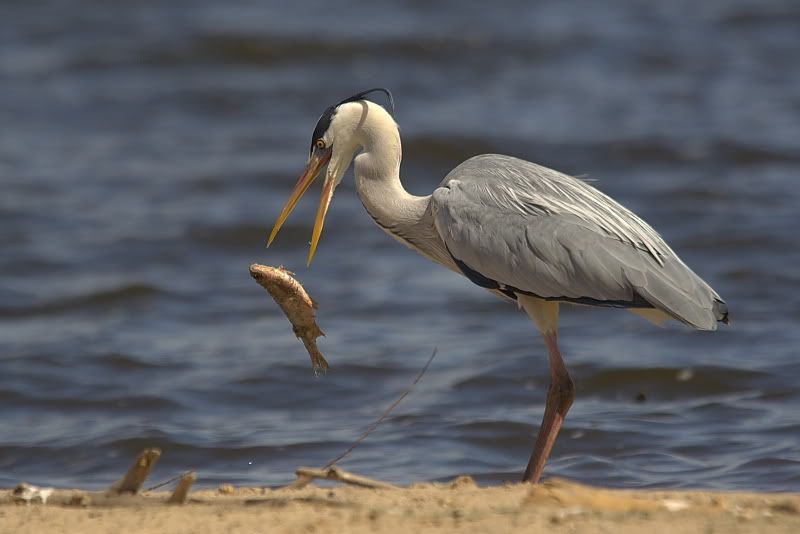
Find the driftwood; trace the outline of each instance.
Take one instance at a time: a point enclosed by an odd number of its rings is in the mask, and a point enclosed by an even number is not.
[[[114,494],[134,494],[138,493],[142,485],[160,457],[161,453],[160,449],[154,448],[148,448],[143,451],[129,469],[124,478],[116,483],[109,489],[109,493]]]
[[[376,489],[399,489],[399,486],[351,473],[334,466],[332,466],[324,469],[308,468],[299,468],[296,472],[298,479],[296,482],[305,481],[301,486],[300,484],[287,486],[291,488],[299,488],[303,487],[314,480],[330,480],[367,488]]]
[[[196,473],[193,471],[183,475],[173,493],[167,502],[170,504],[184,504],[187,500],[189,491],[197,478]]]

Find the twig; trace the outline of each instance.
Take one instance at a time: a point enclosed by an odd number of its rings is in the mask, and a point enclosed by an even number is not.
[[[165,481],[145,489],[146,492],[150,492],[168,485],[171,483],[182,479],[188,475],[195,472],[192,470],[188,470],[173,477]]]
[[[378,489],[398,489],[398,486],[388,483],[365,477],[351,473],[335,466],[322,469],[306,468],[299,468],[296,472],[298,479],[306,479],[311,480],[316,479],[331,480],[367,488]]]
[[[315,479],[319,478],[333,480],[338,480],[349,483],[356,483],[343,480],[329,476],[332,472],[339,475],[343,473],[351,477],[358,477],[342,470],[334,465],[349,454],[384,421],[397,405],[410,393],[413,388],[420,380],[431,364],[439,349],[435,348],[424,366],[413,381],[400,396],[400,397],[389,406],[378,419],[371,424],[366,429],[352,445],[339,455],[330,461],[321,469],[315,469],[301,468],[296,471],[297,479],[293,482],[283,487],[289,489],[300,489],[305,487]],[[382,487],[397,487],[390,484],[359,477],[362,480],[369,480],[370,482],[385,485]],[[378,487],[373,485],[368,487]]]
[[[434,348],[433,352],[425,365],[413,381],[394,403],[389,406],[378,419],[371,424],[351,446],[342,453],[327,463],[323,468],[324,471],[330,468],[349,454],[384,421],[397,405],[410,393],[414,386],[418,383],[429,367],[437,353],[438,348]]]

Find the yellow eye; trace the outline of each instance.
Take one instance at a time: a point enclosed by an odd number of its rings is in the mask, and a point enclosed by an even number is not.
[[[316,148],[320,149],[324,149],[326,146],[325,142],[324,140],[320,138],[315,141],[315,144]]]

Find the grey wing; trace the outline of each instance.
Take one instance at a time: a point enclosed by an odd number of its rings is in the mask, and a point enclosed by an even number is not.
[[[632,308],[656,308],[678,320],[700,329],[716,329],[716,321],[727,321],[727,306],[714,291],[682,262],[654,230],[631,212],[587,184],[556,171],[508,156],[486,155],[470,159],[452,171],[433,194],[431,204],[436,229],[459,268],[475,283],[511,295],[522,293],[546,299],[593,305]]]

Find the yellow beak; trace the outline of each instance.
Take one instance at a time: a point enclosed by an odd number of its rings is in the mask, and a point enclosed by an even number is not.
[[[334,181],[326,178],[324,182],[319,205],[315,220],[307,263],[307,266],[310,266],[318,244],[322,231],[324,225],[324,221],[333,195],[334,187]]]
[[[291,194],[277,220],[268,239],[267,246],[271,245],[284,223],[301,198],[319,174],[321,169],[331,160],[331,151],[319,155],[314,152],[305,170],[298,180]],[[316,217],[307,264],[311,264],[323,227],[326,214],[333,194],[334,184],[333,180],[325,180],[319,206]]]

